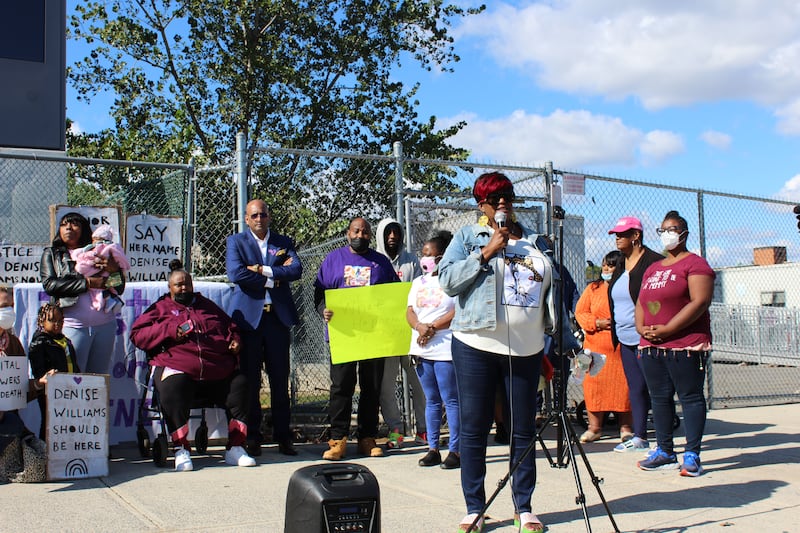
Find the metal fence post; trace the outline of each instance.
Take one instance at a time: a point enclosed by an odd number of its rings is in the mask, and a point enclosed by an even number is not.
[[[395,141],[393,144],[393,153],[395,160],[395,179],[396,217],[402,228],[405,226],[405,214],[403,204],[403,147],[401,142]]]
[[[196,226],[196,215],[195,202],[197,179],[196,169],[194,165],[194,158],[191,158],[189,162],[187,192],[186,191],[185,223],[185,244],[183,252],[183,262],[188,272],[194,272],[194,266],[192,260],[192,251],[194,240],[194,233]]]
[[[706,250],[705,227],[704,204],[704,196],[703,191],[698,191],[697,194],[698,216],[698,233],[700,244],[700,255],[705,258],[707,258]]]
[[[410,226],[406,225],[404,194],[403,189],[403,147],[401,141],[395,141],[393,144],[393,155],[395,159],[395,201],[396,219],[405,232],[407,250],[411,245],[411,235]],[[401,376],[403,395],[403,405],[405,429],[404,433],[408,433],[412,426],[415,422],[412,418],[412,413],[410,397],[410,390],[408,378],[406,370],[401,366]],[[381,235],[377,238],[384,238]]]
[[[547,161],[545,165],[546,202],[545,231],[546,235],[554,236],[553,218],[554,212],[554,206],[553,202],[554,198],[553,194],[554,190],[554,178],[553,165],[552,161]]]
[[[237,191],[237,231],[240,232],[244,230],[244,223],[247,203],[249,195],[248,190],[248,181],[247,177],[248,159],[246,144],[246,136],[244,132],[239,132],[236,136],[236,169]]]

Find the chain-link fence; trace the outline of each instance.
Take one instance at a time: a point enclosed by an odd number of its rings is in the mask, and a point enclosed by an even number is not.
[[[476,177],[485,171],[502,170],[515,184],[519,222],[533,230],[563,238],[563,263],[581,287],[600,275],[596,266],[616,242],[607,232],[621,216],[634,215],[644,222],[644,242],[656,251],[660,248],[655,231],[667,210],[675,209],[690,222],[689,248],[705,256],[717,272],[712,318],[715,352],[709,380],[709,401],[715,406],[792,402],[800,399],[796,384],[800,375],[798,263],[797,235],[790,202],[554,170],[550,164],[527,167],[405,158],[399,145],[392,156],[335,153],[278,148],[253,148],[247,162],[214,168],[194,169],[192,165],[101,160],[0,152],[0,240],[6,243],[50,244],[49,204],[120,205],[122,214],[145,213],[183,218],[184,260],[197,278],[225,280],[225,238],[238,230],[244,198],[263,198],[272,206],[273,230],[295,237],[304,267],[304,277],[292,287],[302,320],[293,332],[291,390],[295,414],[310,423],[324,423],[330,381],[328,349],[323,339],[323,324],[313,304],[313,284],[319,264],[328,252],[344,244],[343,232],[350,218],[363,215],[374,223],[385,217],[397,218],[406,227],[407,247],[417,253],[425,239],[440,229],[455,230],[476,220],[478,212],[470,191]],[[564,219],[551,217],[560,186]],[[249,191],[239,191],[240,175],[249,168]],[[571,384],[570,396],[576,404],[582,396],[579,385]]]
[[[469,191],[477,175],[490,170],[501,170],[514,182],[518,200],[514,207],[522,223],[533,230],[563,238],[563,263],[581,287],[598,277],[602,257],[616,246],[608,231],[621,216],[632,215],[643,220],[646,245],[660,250],[655,231],[668,210],[676,209],[690,222],[690,249],[705,256],[718,273],[715,301],[712,311],[717,363],[709,378],[709,403],[718,406],[799,400],[794,384],[799,370],[795,312],[756,304],[750,314],[743,311],[749,301],[785,302],[794,307],[785,284],[787,271],[795,272],[795,263],[780,263],[781,249],[787,249],[789,259],[796,255],[794,221],[790,202],[596,176],[574,175],[547,166],[529,167],[447,162],[405,158],[401,151],[393,157],[262,149],[258,157],[276,158],[289,157],[292,163],[271,168],[292,168],[292,181],[316,183],[297,199],[303,211],[323,210],[318,241],[305,225],[300,252],[307,272],[295,292],[305,308],[303,323],[296,330],[292,358],[296,369],[294,385],[298,402],[310,395],[319,406],[327,400],[325,391],[329,383],[326,346],[322,340],[322,325],[313,309],[313,278],[320,260],[335,246],[322,243],[344,227],[347,219],[360,214],[375,222],[386,216],[402,220],[407,230],[407,247],[417,252],[424,240],[440,229],[454,230],[476,220],[478,211]],[[562,221],[551,218],[556,188],[564,187],[560,202],[566,213]],[[569,385],[569,396],[576,405],[582,396],[580,385]],[[783,376],[787,379],[753,380],[754,371]],[[777,264],[755,263],[766,251],[778,258]],[[380,184],[372,195],[359,195],[378,176]],[[264,174],[256,186],[269,190],[269,180]],[[738,329],[731,335],[733,321],[727,318],[738,313]],[[750,277],[732,279],[750,267]],[[395,195],[386,183],[396,179]],[[286,223],[284,232],[292,234],[291,224]],[[765,358],[765,350],[780,358]],[[362,205],[354,202],[358,197],[364,198]],[[758,343],[746,341],[758,335]]]
[[[120,208],[122,225],[128,215],[144,213],[155,215],[185,218],[187,184],[193,170],[191,165],[110,160],[68,157],[39,152],[33,153],[18,150],[0,152],[0,186],[4,193],[0,202],[0,241],[12,243],[27,243],[48,246],[52,239],[49,205],[115,206]],[[123,232],[124,226],[117,229]]]

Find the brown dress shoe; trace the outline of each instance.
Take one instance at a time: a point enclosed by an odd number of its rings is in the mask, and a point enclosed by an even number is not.
[[[347,437],[337,440],[336,439],[332,439],[328,441],[329,446],[329,450],[325,451],[322,457],[326,460],[340,460],[344,458],[346,454]]]
[[[281,454],[289,456],[297,456],[298,452],[290,440],[285,440],[278,443],[278,450]]]
[[[358,450],[360,454],[372,457],[383,457],[384,453],[382,449],[377,444],[374,438],[370,437],[365,438],[358,439]]]

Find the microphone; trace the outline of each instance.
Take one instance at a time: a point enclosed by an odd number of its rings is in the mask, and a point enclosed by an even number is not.
[[[506,227],[507,217],[507,216],[506,212],[502,211],[496,211],[494,215],[494,220],[496,223],[498,227]]]

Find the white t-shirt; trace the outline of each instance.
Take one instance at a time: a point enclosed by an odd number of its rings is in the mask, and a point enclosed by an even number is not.
[[[408,306],[412,308],[416,314],[419,321],[424,324],[432,323],[454,309],[456,299],[447,295],[441,289],[438,276],[433,276],[429,274],[425,274],[414,279],[408,297]],[[412,329],[412,335],[409,353],[432,361],[447,361],[452,360],[451,349],[452,333],[450,329],[438,329],[434,335],[423,347],[417,344],[419,333]]]
[[[552,284],[552,268],[550,262],[530,241],[509,239],[505,251],[505,255],[492,260],[497,273],[496,326],[494,330],[487,329],[454,333],[455,337],[469,346],[484,351],[505,355],[526,356],[536,354],[544,349],[546,305],[546,298]]]

